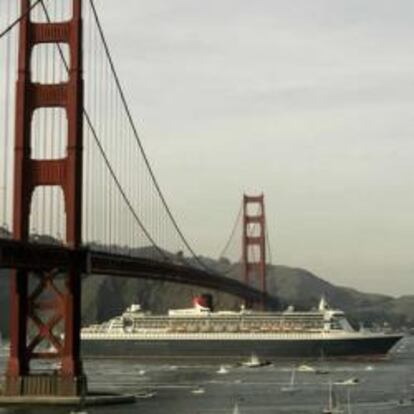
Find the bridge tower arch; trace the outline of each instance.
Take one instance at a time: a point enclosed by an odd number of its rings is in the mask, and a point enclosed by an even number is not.
[[[29,242],[29,227],[32,195],[37,186],[59,186],[63,189],[66,218],[66,246],[71,249],[79,249],[81,245],[82,220],[81,216],[82,194],[83,83],[82,74],[82,0],[70,0],[72,5],[72,15],[69,21],[40,23],[30,19],[30,0],[21,0],[21,18],[19,31],[18,74],[16,89],[14,194],[13,239],[22,242]],[[10,352],[5,381],[4,394],[10,396],[33,395],[78,395],[86,391],[86,382],[80,357],[80,322],[81,270],[77,261],[72,261],[65,269],[29,270],[14,269],[11,276],[10,301]],[[33,159],[31,155],[31,125],[34,111],[43,108],[61,108],[65,110],[68,122],[67,150],[65,156],[59,159]],[[33,48],[37,45],[66,43],[70,53],[68,65],[68,82],[54,84],[41,84],[32,81],[30,65]],[[31,362],[35,359],[46,359],[61,363],[57,374],[43,375],[31,370]],[[37,287],[29,286],[29,275],[37,276]],[[60,324],[63,328],[63,336],[54,329]],[[58,277],[64,283],[57,283]]]

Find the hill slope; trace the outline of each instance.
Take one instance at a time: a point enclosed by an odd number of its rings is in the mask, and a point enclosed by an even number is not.
[[[280,266],[269,266],[267,279],[269,293],[278,297],[281,310],[288,305],[293,305],[299,309],[309,309],[316,306],[322,294],[334,306],[344,310],[354,321],[358,320],[367,323],[375,322],[381,324],[385,322],[395,327],[408,326],[414,327],[414,296],[405,296],[396,299],[390,296],[364,293],[349,288],[336,286],[303,269]],[[170,308],[189,307],[193,295],[207,290],[173,283],[136,279],[113,278],[108,276],[93,276],[86,277],[83,281],[82,304],[82,324],[88,324],[94,322],[100,322],[119,314],[132,303],[139,303],[145,308],[155,313],[164,313]],[[8,332],[9,282],[7,275],[3,270],[0,276],[0,329],[4,334]],[[237,309],[241,303],[239,299],[219,292],[212,292],[214,296],[215,307],[219,309]],[[221,262],[215,262],[210,259],[208,264],[219,269],[228,268],[228,264]],[[229,276],[236,279],[240,273],[240,265],[234,264]]]

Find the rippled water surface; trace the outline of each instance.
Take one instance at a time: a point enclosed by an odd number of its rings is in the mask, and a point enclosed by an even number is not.
[[[289,383],[293,365],[299,365],[305,361],[272,361],[273,365],[259,368],[249,368],[228,365],[226,374],[217,373],[221,363],[192,365],[185,364],[169,365],[146,364],[141,361],[127,360],[86,360],[85,365],[91,389],[122,392],[140,395],[136,404],[130,405],[87,408],[87,413],[120,413],[159,414],[232,413],[236,402],[241,414],[280,413],[321,413],[328,400],[329,382],[339,382],[352,378],[358,378],[359,383],[355,385],[334,385],[336,393],[343,406],[344,413],[363,414],[378,413],[414,413],[414,405],[406,405],[414,396],[414,337],[410,337],[398,344],[388,359],[383,361],[306,361],[306,363],[316,368],[321,367],[328,370],[330,374],[320,375],[310,372],[297,372],[295,378],[296,393],[282,392],[281,388]],[[70,413],[72,409],[64,408],[53,409],[37,408],[12,409],[0,409],[0,413]],[[4,370],[5,356],[0,356],[0,368]]]

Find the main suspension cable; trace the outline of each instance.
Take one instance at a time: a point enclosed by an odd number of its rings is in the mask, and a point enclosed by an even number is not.
[[[198,257],[192,248],[181,230],[170,209],[162,192],[151,165],[144,149],[136,127],[129,107],[126,100],[124,92],[121,85],[119,77],[116,70],[102,26],[95,7],[94,1],[90,0],[91,6],[106,54],[121,98],[125,111],[134,134],[134,137],[138,145],[154,185],[165,209],[173,225],[180,237],[182,241],[197,262],[205,269],[210,270]]]
[[[2,31],[0,33],[0,39],[4,37],[7,34],[22,20],[40,3],[43,3],[43,0],[38,0],[30,6],[27,10],[11,23]]]

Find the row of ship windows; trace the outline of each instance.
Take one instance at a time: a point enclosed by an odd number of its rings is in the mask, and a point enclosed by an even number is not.
[[[141,320],[137,319],[130,322],[136,325],[153,324],[171,325],[187,323],[188,324],[217,324],[221,323],[228,324],[258,324],[262,325],[269,324],[287,324],[291,323],[296,324],[300,323],[305,324],[319,324],[323,323],[323,318],[295,319],[281,319],[271,320],[267,319],[266,321],[258,319],[248,319],[250,320],[242,319],[204,319],[200,320],[199,318],[181,318],[178,320],[152,319]]]
[[[307,321],[274,321],[266,323],[261,322],[257,321],[210,321],[206,320],[200,321],[201,320],[193,321],[195,320],[186,321],[188,320],[176,321],[150,321],[134,321],[132,324],[135,326],[148,326],[152,325],[163,326],[191,325],[234,325],[247,326],[256,325],[263,326],[286,325],[322,325],[324,321],[317,321],[313,320]]]
[[[182,316],[168,319],[164,317],[160,316],[150,316],[143,318],[129,318],[127,315],[126,319],[134,320],[137,322],[150,322],[154,321],[168,323],[183,322],[181,321],[195,322],[200,321],[200,319],[217,322],[227,322],[231,323],[250,322],[258,322],[263,323],[263,321],[273,322],[282,322],[294,320],[305,321],[322,321],[324,318],[324,316],[319,314],[310,316],[309,315],[305,316],[295,315],[290,315],[273,317],[269,316],[264,317],[252,316],[252,317],[244,315],[239,317],[220,316],[208,317],[207,319],[205,315],[200,317]]]
[[[199,330],[220,331],[224,330],[231,331],[259,331],[278,330],[276,331],[285,330],[309,330],[322,329],[322,324],[269,324],[265,325],[245,324],[240,325],[238,324],[169,324],[136,324],[133,328],[137,330],[154,329],[164,329],[174,331],[195,331]]]

